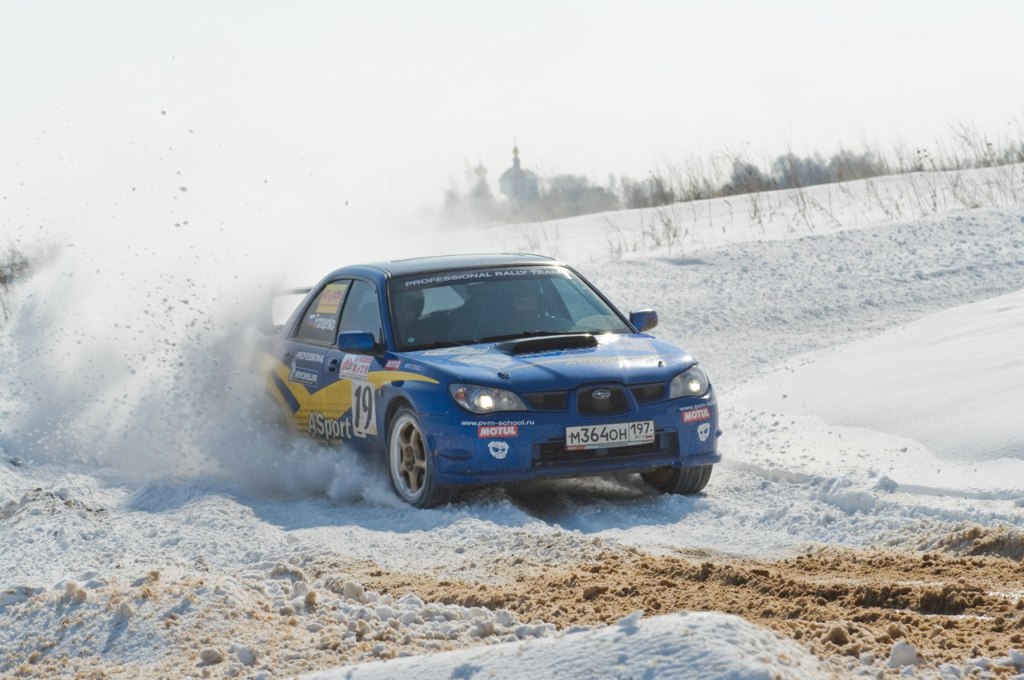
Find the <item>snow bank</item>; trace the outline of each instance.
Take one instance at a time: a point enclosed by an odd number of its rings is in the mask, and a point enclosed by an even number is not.
[[[799,679],[821,679],[834,674],[820,661],[795,644],[738,617],[713,613],[684,613],[643,619],[638,612],[613,625],[593,630],[563,633],[555,637],[453,651],[434,655],[355,665],[302,676],[307,680],[382,680],[399,677],[471,678],[475,677],[557,679],[573,677],[584,678],[671,678],[696,677],[712,679],[741,678],[752,680],[769,680],[780,677]]]
[[[787,360],[769,375],[732,394],[753,412],[764,412],[785,423],[797,418],[806,431],[803,450],[826,451],[812,437],[830,429],[842,428],[849,439],[873,438],[878,441],[856,465],[882,470],[901,485],[985,493],[992,497],[1024,497],[1024,418],[1021,409],[1024,402],[1024,290],[941,312],[852,344]],[[820,455],[815,465],[796,463],[801,470],[816,467],[818,471],[847,462]]]

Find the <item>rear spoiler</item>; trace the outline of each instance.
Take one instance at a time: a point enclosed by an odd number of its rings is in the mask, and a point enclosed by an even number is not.
[[[311,291],[312,287],[301,287],[274,291],[268,297],[264,306],[264,311],[258,323],[259,330],[266,335],[273,334],[280,331],[284,323],[291,315],[303,298]]]

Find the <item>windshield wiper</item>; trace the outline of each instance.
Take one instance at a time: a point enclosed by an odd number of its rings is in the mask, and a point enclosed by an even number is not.
[[[406,352],[413,351],[419,351],[442,348],[459,347],[464,346],[471,343],[448,340],[437,340],[428,343],[416,344],[411,345],[404,348],[400,351]]]
[[[553,332],[549,331],[527,331],[523,332],[484,337],[471,341],[474,343],[482,343],[497,342],[507,340],[556,335],[563,335],[564,333]]]

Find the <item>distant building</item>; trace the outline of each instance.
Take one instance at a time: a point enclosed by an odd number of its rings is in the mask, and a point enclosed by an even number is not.
[[[539,194],[537,177],[532,171],[522,169],[519,157],[519,151],[517,145],[513,147],[513,165],[502,174],[499,179],[499,188],[503,195],[507,197],[509,201],[515,205],[522,206],[531,204],[537,201]]]

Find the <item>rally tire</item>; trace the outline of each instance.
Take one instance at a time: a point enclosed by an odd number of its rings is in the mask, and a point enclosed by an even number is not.
[[[450,502],[452,497],[451,489],[436,485],[432,461],[417,417],[414,411],[407,406],[402,406],[394,414],[388,426],[387,448],[389,473],[393,488],[402,500],[418,508],[430,508]]]
[[[698,466],[663,467],[641,475],[645,482],[660,492],[682,495],[692,495],[701,492],[707,484],[710,478],[713,465],[700,465]]]

